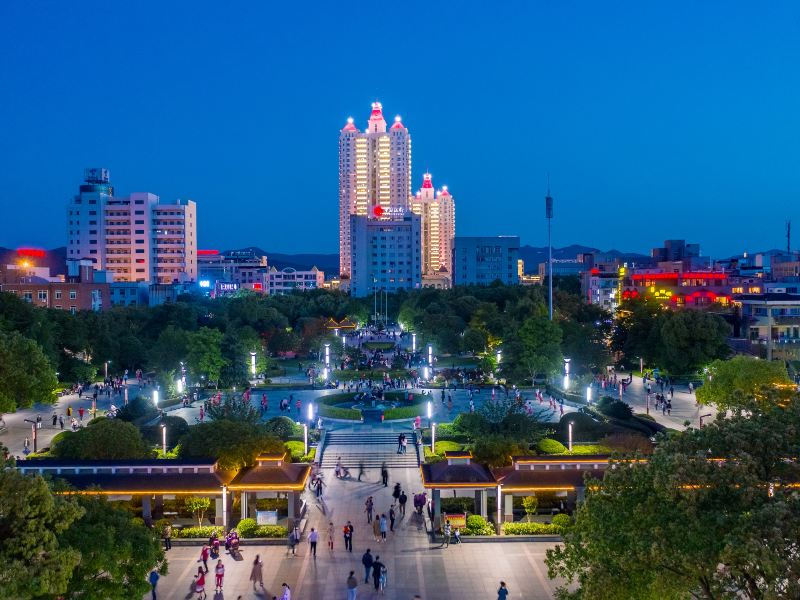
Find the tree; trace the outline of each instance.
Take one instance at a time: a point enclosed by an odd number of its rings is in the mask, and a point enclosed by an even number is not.
[[[696,310],[680,310],[672,313],[663,321],[660,329],[662,342],[658,348],[660,363],[670,372],[676,374],[689,374],[716,359],[724,358],[730,353],[725,341],[731,330],[724,320],[717,315]]]
[[[254,464],[257,456],[263,453],[281,453],[286,451],[282,441],[268,434],[263,426],[245,422],[236,422],[223,419],[193,426],[180,442],[179,456],[190,458],[217,458],[221,470],[235,470]]]
[[[696,390],[698,400],[706,404],[713,404],[721,411],[745,409],[749,410],[754,404],[761,405],[774,398],[784,403],[790,397],[796,387],[788,376],[784,362],[762,360],[745,356],[737,356],[727,360],[716,360],[708,367],[703,385]]]
[[[187,363],[193,378],[197,381],[204,377],[208,381],[214,381],[218,385],[222,369],[227,363],[222,354],[221,347],[223,335],[219,330],[206,327],[202,327],[197,331],[188,335],[188,350]]]
[[[0,586],[4,598],[28,598],[51,597],[64,593],[73,570],[81,560],[81,553],[74,548],[60,546],[58,537],[83,515],[83,510],[74,498],[53,495],[43,477],[24,475],[13,469],[0,469]]]
[[[16,332],[4,333],[0,331],[0,413],[13,412],[20,408],[29,408],[35,403],[54,403],[56,399],[55,390],[58,383],[54,370],[38,344]]]
[[[104,496],[79,496],[78,503],[85,513],[58,537],[60,544],[80,553],[80,562],[75,568],[69,581],[66,596],[70,598],[100,598],[112,600],[125,600],[133,597],[140,598],[150,589],[146,577],[150,570],[164,563],[164,555],[157,533],[134,520],[129,511],[110,505]]]
[[[800,437],[800,399],[794,396],[785,406],[773,405],[765,410],[756,408],[750,415],[718,420],[706,427],[663,438],[649,461],[606,470],[603,480],[588,482],[586,500],[578,509],[574,529],[564,533],[564,545],[548,552],[549,575],[580,584],[580,588],[572,593],[561,589],[560,598],[619,600],[700,598],[704,599],[739,598],[756,599],[800,597],[800,558],[797,541],[800,537],[800,496],[792,486],[800,476],[797,463],[785,459],[796,456]]]
[[[102,419],[90,423],[88,426],[75,432],[68,432],[56,440],[51,449],[51,453],[58,458],[81,459],[134,459],[145,458],[151,453],[138,428],[130,423],[116,419]]]
[[[527,496],[523,498],[523,507],[525,511],[527,521],[530,522],[531,521],[531,517],[535,515],[538,507],[538,498],[535,496]]]
[[[560,328],[544,314],[540,314],[526,319],[519,330],[518,337],[522,347],[518,360],[520,365],[529,375],[533,384],[537,376],[554,373],[559,369],[561,362],[560,346],[562,333]]]
[[[190,496],[185,499],[185,506],[195,517],[198,523],[198,527],[201,527],[203,519],[210,506],[210,499],[207,497]]]
[[[253,405],[241,398],[226,396],[223,402],[218,405],[212,403],[206,412],[207,417],[214,421],[224,420],[246,422],[255,424],[261,420],[260,411],[256,409]]]
[[[666,309],[658,302],[648,297],[633,299],[625,299],[618,308],[615,321],[612,329],[610,345],[611,350],[631,364],[642,358],[647,363],[652,365],[656,359],[656,350],[662,344],[661,337],[660,323]]]

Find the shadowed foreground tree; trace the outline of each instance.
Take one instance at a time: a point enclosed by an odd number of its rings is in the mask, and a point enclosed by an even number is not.
[[[18,409],[27,408],[38,402],[53,404],[56,400],[55,389],[58,383],[54,370],[39,345],[34,341],[16,332],[6,333],[0,332],[0,413],[14,412]]]
[[[588,600],[755,599],[800,598],[800,494],[795,486],[800,479],[797,462],[784,459],[797,456],[800,443],[800,400],[796,396],[783,406],[774,404],[767,410],[756,409],[751,415],[719,420],[701,430],[691,430],[662,440],[648,463],[620,464],[606,471],[603,481],[590,482],[586,502],[578,509],[574,527],[564,534],[564,545],[548,552],[547,562],[550,577],[563,577],[580,586],[576,591],[560,590],[558,598]]]
[[[786,368],[782,361],[767,361],[745,356],[736,356],[727,361],[719,360],[715,361],[709,366],[704,383],[696,392],[698,400],[707,404],[714,404],[720,411],[733,410],[748,410],[755,405],[762,405],[768,401],[784,402],[792,396],[796,387],[788,376]]]

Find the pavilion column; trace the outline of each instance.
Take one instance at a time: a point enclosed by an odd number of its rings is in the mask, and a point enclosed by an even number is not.
[[[433,518],[433,527],[435,531],[440,527],[441,523],[441,490],[434,488],[432,492]]]
[[[240,497],[241,519],[245,519],[248,518],[248,492],[242,490]]]
[[[504,506],[504,522],[513,522],[513,493],[508,493],[503,496]]]
[[[483,517],[485,520],[487,517],[487,490],[485,489],[475,490],[475,507],[476,513]]]
[[[288,492],[287,496],[288,504],[288,516],[291,525],[296,519],[299,519],[299,514],[300,512],[298,504],[299,504],[299,495],[294,492]]]
[[[152,520],[151,499],[149,495],[145,495],[147,496],[142,496],[142,511],[143,519],[146,525],[150,526],[152,524]]]

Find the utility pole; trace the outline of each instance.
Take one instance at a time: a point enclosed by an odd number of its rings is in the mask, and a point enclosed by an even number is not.
[[[548,173],[547,184],[547,193],[545,198],[546,210],[546,217],[548,225],[548,283],[549,305],[549,319],[553,321],[553,278],[552,267],[553,263],[552,256],[551,231],[551,224],[553,216],[553,199],[550,194],[549,174]]]

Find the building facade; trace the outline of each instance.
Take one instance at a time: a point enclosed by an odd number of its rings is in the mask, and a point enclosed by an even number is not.
[[[758,294],[744,294],[736,297],[741,306],[742,318],[748,341],[764,357],[770,359],[800,361],[800,295],[789,293],[767,292]]]
[[[267,257],[248,250],[236,251],[221,253],[216,250],[208,250],[200,249],[198,253],[198,282],[205,289],[213,288],[216,282],[234,283],[238,285],[237,289],[247,289],[260,293],[267,293],[269,272]]]
[[[387,220],[372,219],[368,217],[354,215],[350,217],[350,229],[352,233],[352,251],[350,255],[350,268],[351,278],[350,289],[352,296],[364,297],[378,290],[393,292],[402,289],[416,289],[421,287],[421,268],[422,264],[421,249],[421,217],[409,211],[401,219]]]
[[[518,259],[520,240],[519,236],[465,237],[454,237],[453,262],[453,285],[488,285],[495,281],[499,281],[507,285],[515,285],[519,283],[518,270]]]
[[[367,129],[363,133],[357,129],[352,118],[348,119],[344,128],[340,131],[339,144],[340,276],[350,277],[351,233],[349,229],[351,215],[390,218],[402,217],[408,207],[411,190],[411,136],[398,115],[388,131],[380,102],[373,102]]]
[[[432,280],[439,280],[444,276],[450,279],[452,271],[452,259],[453,239],[455,235],[455,206],[453,198],[445,185],[438,193],[434,190],[431,173],[424,173],[422,187],[413,198],[411,204],[412,211],[421,217],[422,236],[422,269],[423,277]]]
[[[306,271],[299,271],[289,267],[279,270],[274,267],[270,268],[267,277],[267,293],[280,295],[294,292],[295,291],[305,291],[322,288],[324,281],[324,273],[315,266]]]
[[[116,281],[166,283],[195,281],[197,277],[197,223],[196,206],[193,201],[178,201],[173,204],[162,204],[158,196],[148,193],[134,193],[126,197],[115,197],[108,169],[86,169],[84,181],[75,197],[70,201],[67,210],[67,258],[91,260],[95,269],[111,272]]]
[[[104,272],[95,271],[90,261],[67,261],[68,273],[66,277],[50,277],[48,268],[46,277],[30,274],[18,269],[10,269],[0,270],[0,291],[14,294],[23,300],[37,307],[68,311],[74,313],[84,310],[98,311],[105,310],[111,307],[110,292],[110,285]]]

